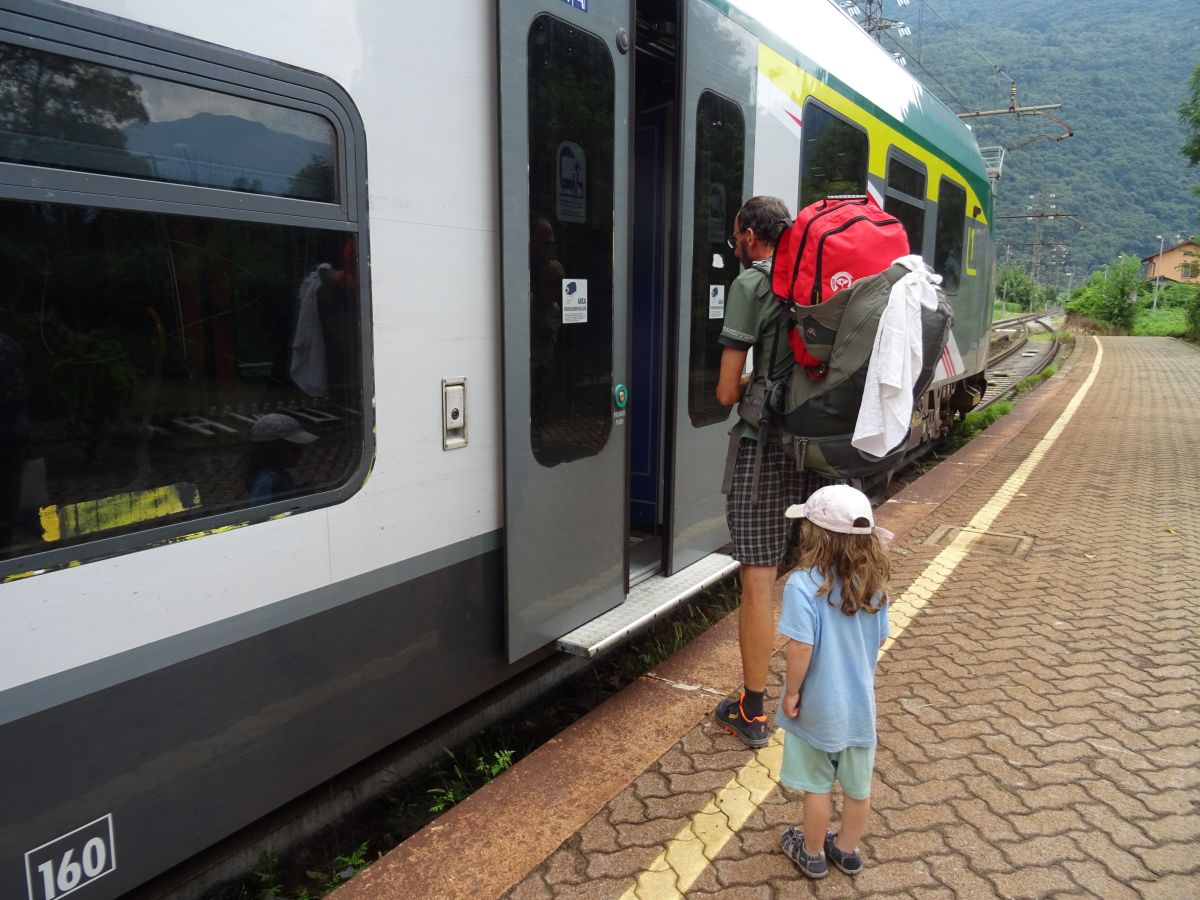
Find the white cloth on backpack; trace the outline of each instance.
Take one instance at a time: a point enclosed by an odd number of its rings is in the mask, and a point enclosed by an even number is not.
[[[909,255],[893,261],[911,270],[893,285],[887,305],[880,319],[867,372],[862,401],[851,443],[856,448],[877,457],[885,456],[903,440],[909,431],[914,406],[912,392],[915,380],[921,370],[923,350],[921,308],[936,309],[941,276],[935,274],[919,255]]]
[[[291,343],[289,374],[296,386],[307,395],[313,397],[325,397],[328,393],[328,367],[323,329],[318,304],[318,295],[323,272],[332,268],[328,263],[322,263],[304,278],[298,291],[299,307],[297,320]]]

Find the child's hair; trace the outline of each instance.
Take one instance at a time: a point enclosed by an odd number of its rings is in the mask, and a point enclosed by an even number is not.
[[[831,531],[805,520],[802,524],[801,547],[798,568],[816,568],[824,580],[817,593],[818,597],[830,594],[835,577],[840,579],[842,595],[841,611],[847,615],[853,615],[859,611],[874,613],[879,611],[882,604],[874,605],[871,600],[880,594],[885,594],[890,572],[890,563],[877,536],[873,534],[845,534]]]

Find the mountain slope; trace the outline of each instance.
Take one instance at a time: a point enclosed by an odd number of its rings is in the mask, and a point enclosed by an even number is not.
[[[1040,140],[1009,153],[996,192],[998,216],[1024,216],[1030,208],[1056,203],[1060,211],[1078,214],[1079,219],[1041,220],[1043,270],[1056,243],[1068,249],[1058,271],[1074,273],[1076,280],[1124,251],[1144,256],[1159,249],[1156,235],[1163,234],[1169,247],[1176,235],[1200,231],[1200,204],[1189,188],[1200,181],[1200,170],[1188,168],[1179,150],[1185,136],[1176,111],[1186,93],[1188,77],[1200,60],[1200,4],[1192,0],[1147,0],[1138,4],[1106,0],[1008,0],[984,3],[966,0],[916,0],[904,10],[887,0],[884,12],[914,27],[911,39],[884,38],[884,45],[905,52],[912,72],[956,111],[1007,108],[1010,75],[1018,84],[1018,103],[1024,106],[1062,102],[1063,109],[1050,111],[1073,127],[1075,136],[1065,141]],[[1007,116],[970,120],[982,145],[1013,147],[1038,134],[1059,135],[1062,130],[1048,118]],[[1021,218],[996,222],[1000,261],[1008,250],[1014,263],[1032,259],[1039,225]],[[933,9],[962,34],[955,34]]]

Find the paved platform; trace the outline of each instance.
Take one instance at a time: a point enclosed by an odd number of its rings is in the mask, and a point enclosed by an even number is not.
[[[715,700],[740,683],[735,622],[726,620],[372,866],[334,894],[339,899],[507,897],[517,900],[582,898],[995,897],[1200,897],[1200,634],[1196,609],[1200,516],[1200,350],[1167,338],[1084,338],[1063,370],[970,445],[880,508],[879,522],[899,533],[893,548],[893,632],[877,675],[879,735],[872,817],[862,844],[866,869],[853,880],[834,870],[822,883],[805,881],[778,849],[779,833],[800,818],[800,796],[776,785],[779,744],[753,754],[707,719]],[[779,689],[782,657],[775,654],[769,704]]]

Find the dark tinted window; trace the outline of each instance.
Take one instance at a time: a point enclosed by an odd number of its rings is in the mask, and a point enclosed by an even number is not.
[[[889,189],[906,195],[916,201],[921,202],[925,198],[926,180],[925,173],[892,156],[888,163],[887,184]]]
[[[867,185],[868,139],[865,132],[810,100],[804,105],[803,124],[803,146],[801,156],[801,208],[826,196],[846,194],[865,195]]]
[[[320,116],[25,47],[0,42],[0,160],[317,201],[337,202],[335,132],[331,123]]]
[[[940,181],[933,267],[935,272],[943,276],[943,287],[948,293],[957,290],[961,279],[966,207],[966,192],[962,187],[946,179]]]
[[[891,155],[888,161],[887,179],[884,209],[902,222],[908,237],[911,253],[921,254],[923,249],[926,177],[925,173]]]
[[[698,102],[697,123],[696,172],[692,237],[691,341],[689,363],[688,407],[691,423],[697,427],[726,420],[729,408],[717,402],[715,391],[719,376],[722,348],[717,339],[723,326],[724,304],[729,287],[739,271],[738,259],[725,242],[733,231],[733,219],[742,204],[745,128],[741,109],[736,103],[705,91]]]
[[[318,492],[347,483],[363,453],[363,388],[354,239],[344,232],[85,207],[2,201],[0,205],[0,262],[6,282],[0,305],[0,555],[5,558]]]
[[[529,34],[528,104],[529,130],[531,441],[536,460],[548,466],[594,454],[604,447],[612,427],[613,253],[614,231],[614,67],[605,42],[546,14],[535,19]]]

